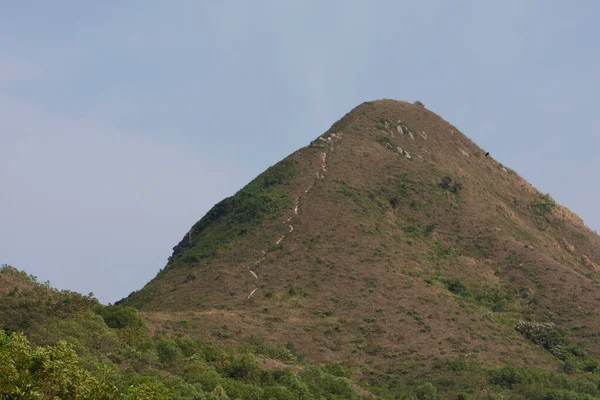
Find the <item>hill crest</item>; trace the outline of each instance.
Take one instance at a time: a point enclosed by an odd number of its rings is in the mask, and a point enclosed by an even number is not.
[[[163,271],[140,291],[132,293],[123,303],[139,307],[155,327],[180,318],[192,321],[195,335],[211,336],[216,340],[248,341],[255,337],[275,345],[295,344],[310,360],[361,363],[370,359],[385,365],[400,357],[424,364],[450,357],[465,356],[491,363],[500,361],[518,365],[549,365],[554,355],[539,348],[515,328],[520,321],[552,323],[573,334],[582,350],[597,355],[592,337],[600,333],[596,296],[600,258],[600,239],[578,217],[532,187],[516,173],[496,161],[453,126],[419,104],[382,100],[360,104],[307,146],[274,165],[233,196],[217,204],[185,234]]]

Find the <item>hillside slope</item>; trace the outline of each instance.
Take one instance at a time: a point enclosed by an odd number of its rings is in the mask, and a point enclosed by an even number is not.
[[[152,337],[148,336],[138,310],[129,307],[100,305],[92,295],[85,296],[69,291],[61,291],[51,287],[48,282],[41,284],[34,277],[7,265],[1,265],[0,270],[0,399],[173,400],[217,400],[240,399],[258,400],[343,398],[352,399],[373,398],[350,380],[349,372],[342,366],[335,364],[320,366],[302,363],[288,350],[270,348],[264,345],[230,346],[216,346],[187,337],[188,325],[184,323],[175,324],[175,331],[168,336],[156,331]]]
[[[336,361],[381,370],[399,365],[425,367],[445,359],[459,358],[494,365],[501,363],[542,367],[554,370],[575,359],[579,368],[600,353],[596,343],[600,336],[599,299],[600,238],[576,216],[489,156],[455,127],[421,105],[389,100],[362,103],[310,144],[270,168],[235,195],[218,203],[179,242],[167,266],[144,288],[129,295],[122,303],[139,308],[151,322],[151,330],[182,319],[190,321],[196,336],[237,343],[261,339],[274,346],[290,345],[314,362]],[[540,335],[557,340],[541,340]]]

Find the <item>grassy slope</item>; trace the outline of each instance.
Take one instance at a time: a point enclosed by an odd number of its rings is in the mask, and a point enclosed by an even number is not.
[[[502,166],[447,122],[421,106],[385,100],[362,104],[339,121],[319,139],[283,160],[296,166],[295,176],[282,184],[289,193],[287,208],[276,211],[231,243],[226,252],[195,263],[170,265],[148,285],[153,295],[139,303],[134,295],[124,303],[139,306],[156,325],[183,317],[193,322],[194,334],[204,337],[226,324],[232,340],[245,341],[255,335],[276,346],[292,341],[313,361],[339,361],[378,369],[401,360],[426,366],[457,355],[493,365],[499,362],[556,369],[562,362],[533,344],[513,329],[520,320],[551,321],[570,334],[579,348],[596,356],[595,338],[600,330],[595,290],[599,283],[600,239],[569,211],[541,194],[514,172]],[[287,230],[287,218],[295,229],[278,245],[274,244]],[[455,279],[467,289],[460,293],[448,289]],[[453,180],[447,189],[439,186],[446,175]],[[321,153],[326,153],[327,171],[322,171]],[[293,211],[297,196],[300,204],[298,216]],[[410,159],[398,153],[397,147],[410,154]],[[457,182],[461,188],[456,193],[449,189]],[[247,271],[250,267],[258,276],[258,281]],[[266,258],[256,266],[264,249]],[[258,291],[246,300],[256,284]],[[399,119],[405,133],[398,133]]]

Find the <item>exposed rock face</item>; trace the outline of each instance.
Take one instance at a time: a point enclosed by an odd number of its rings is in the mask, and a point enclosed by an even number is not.
[[[561,242],[562,247],[566,250],[571,254],[575,254],[575,246],[570,243],[564,238],[562,238],[560,242]]]

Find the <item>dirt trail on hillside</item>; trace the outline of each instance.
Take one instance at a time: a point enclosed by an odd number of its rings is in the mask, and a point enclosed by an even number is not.
[[[323,179],[325,175],[324,174],[327,170],[327,152],[320,152],[320,161],[321,171],[317,171],[315,180],[304,190],[304,194],[307,194],[312,188],[318,179]],[[300,204],[302,196],[297,196],[294,202],[293,216],[288,217],[283,223],[285,224],[290,222],[294,216],[299,216]],[[248,301],[254,294],[258,288],[257,286],[259,278],[256,272],[247,267],[248,271],[255,279],[255,284],[253,289],[247,297]],[[286,237],[286,236],[294,231],[294,225],[288,224],[289,231],[278,238],[274,245],[279,245]],[[255,262],[255,266],[259,266],[266,258],[267,249],[262,251],[263,256]],[[321,140],[332,143],[331,149],[333,149],[333,139],[339,139],[340,137],[333,134],[328,139],[320,138]]]
[[[299,216],[301,203],[303,196],[302,194],[294,199],[293,214],[283,221],[284,224],[289,224],[289,231],[280,236],[276,241],[274,245],[278,245],[283,242],[287,235],[294,231],[294,226],[290,223],[294,216]],[[324,178],[325,174],[328,170],[327,165],[327,152],[324,151],[319,153],[320,163],[320,170],[315,171],[315,178],[304,191],[304,195],[308,194],[318,180]],[[333,133],[328,137],[322,137],[317,138],[324,143],[318,146],[327,148],[331,151],[334,151],[336,143],[342,139],[342,133]],[[246,299],[250,299],[257,290],[258,279],[258,275],[248,267],[247,268],[256,281],[254,288]],[[256,267],[265,260],[266,256],[267,250],[262,251],[263,256],[254,263]],[[408,152],[398,147],[397,151],[408,159],[412,158]],[[417,132],[423,140],[427,140],[427,133],[418,131]],[[414,134],[407,128],[403,127],[406,131],[410,138],[414,141]],[[386,143],[390,148],[394,148],[390,143]],[[402,128],[397,130],[404,135]],[[401,127],[402,123],[398,120],[399,124],[397,128]],[[393,132],[390,134],[393,136]]]

